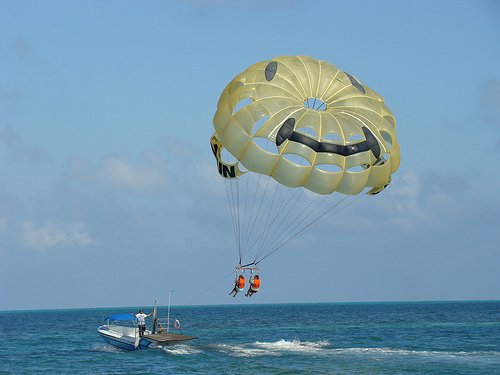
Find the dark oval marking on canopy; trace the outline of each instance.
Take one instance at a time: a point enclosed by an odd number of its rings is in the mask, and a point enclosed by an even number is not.
[[[381,151],[379,143],[374,135],[367,127],[363,126],[362,128],[366,141],[365,141],[368,147],[372,152],[377,159],[379,159]]]
[[[279,130],[277,134],[276,141],[276,145],[279,146],[286,140],[291,138],[292,134],[294,133],[295,119],[293,118],[288,118],[283,124]]]
[[[352,76],[349,73],[345,72],[343,72],[347,75],[351,82],[353,86],[357,88],[358,90],[364,94],[366,93],[366,91],[362,85]]]
[[[367,127],[363,126],[362,130],[366,140],[350,145],[340,145],[327,142],[321,142],[301,133],[294,131],[295,123],[295,118],[288,118],[280,128],[276,137],[276,144],[278,147],[287,140],[303,144],[307,146],[316,152],[322,152],[338,154],[343,156],[347,156],[366,151],[371,151],[378,160],[381,151],[380,146],[375,136]]]
[[[268,63],[265,69],[265,77],[267,81],[271,81],[274,77],[277,71],[277,62],[275,61],[270,61],[272,62]]]

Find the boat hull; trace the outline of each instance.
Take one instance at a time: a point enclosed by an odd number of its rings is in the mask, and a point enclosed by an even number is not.
[[[137,338],[130,336],[119,336],[110,332],[105,330],[99,329],[98,332],[105,342],[119,348],[127,350],[141,350],[149,348],[152,348],[156,346],[154,342],[145,338]],[[136,340],[139,342],[136,344]]]
[[[176,344],[198,338],[197,337],[176,333],[168,333],[168,323],[166,329],[159,321],[157,328],[154,333],[148,330],[144,331],[142,336],[139,337],[139,330],[138,326],[114,324],[109,324],[110,319],[108,319],[108,323],[99,327],[97,331],[104,341],[116,347],[127,350],[135,350],[161,347]],[[110,317],[116,319],[112,322],[127,321],[134,315],[130,314],[118,314]]]

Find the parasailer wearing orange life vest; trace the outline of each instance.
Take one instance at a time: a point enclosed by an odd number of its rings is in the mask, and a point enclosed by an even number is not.
[[[235,280],[235,285],[233,289],[229,294],[235,297],[238,292],[243,292],[245,287],[245,278],[243,275],[239,275]]]
[[[255,276],[250,278],[249,283],[250,281],[250,285],[248,290],[245,296],[251,297],[253,294],[259,291],[260,285],[261,283],[259,275],[255,275]]]

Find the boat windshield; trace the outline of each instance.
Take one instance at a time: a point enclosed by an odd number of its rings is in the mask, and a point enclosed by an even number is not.
[[[121,314],[117,314],[111,315],[105,318],[104,321],[120,321],[135,320],[135,316],[131,313],[123,313]]]

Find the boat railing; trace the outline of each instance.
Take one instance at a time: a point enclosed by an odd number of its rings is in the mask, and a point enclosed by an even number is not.
[[[171,324],[171,318],[158,318],[157,321],[157,327],[156,331],[159,333],[171,333],[176,330],[177,330],[181,329],[175,324]]]
[[[170,331],[170,323],[168,319],[166,318],[158,318],[157,321],[157,332],[160,333],[169,333]]]
[[[133,317],[130,319],[126,320],[106,319],[106,324],[98,328],[98,329],[107,331],[112,332],[116,335],[123,336],[135,337],[135,338],[139,337],[139,331],[137,318]]]

